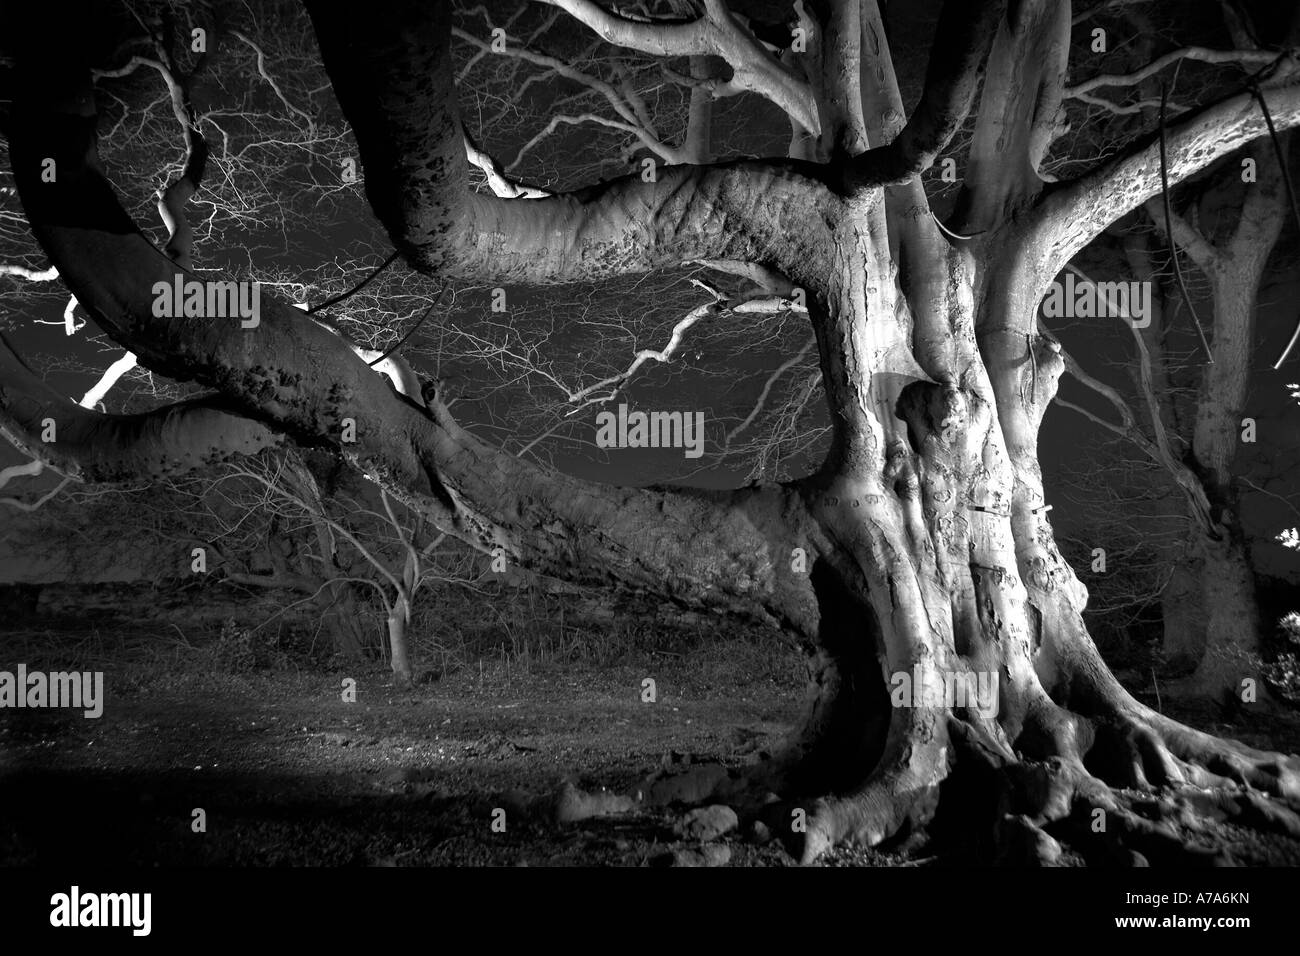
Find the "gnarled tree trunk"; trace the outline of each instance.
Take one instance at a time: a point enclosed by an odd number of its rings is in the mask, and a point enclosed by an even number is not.
[[[932,819],[948,787],[977,787],[987,827],[1011,859],[1054,860],[1061,851],[1056,835],[1118,848],[1124,860],[1189,856],[1170,820],[1201,808],[1285,827],[1295,822],[1256,791],[1300,799],[1297,762],[1213,738],[1169,721],[1127,695],[1102,661],[1080,618],[1087,594],[1055,548],[1037,457],[1037,434],[1063,366],[1057,344],[1037,331],[1037,306],[1052,278],[1105,225],[1158,189],[1154,142],[1146,137],[1080,178],[1047,191],[1036,173],[1057,121],[1070,28],[1069,5],[1050,2],[947,4],[937,30],[924,95],[907,123],[875,2],[811,2],[825,38],[811,88],[825,164],[767,161],[664,168],[653,183],[633,177],[546,199],[511,201],[467,192],[447,38],[450,17],[444,3],[382,0],[364,16],[325,0],[308,5],[335,92],[357,135],[370,203],[409,265],[440,277],[542,284],[604,278],[704,259],[758,262],[806,290],[833,428],[832,451],[818,472],[793,482],[714,492],[680,488],[607,488],[519,460],[466,433],[433,397],[422,403],[394,392],[339,340],[288,307],[266,306],[253,348],[238,326],[202,327],[151,315],[149,288],[175,271],[133,228],[97,167],[83,71],[62,47],[32,43],[10,137],[15,176],[35,233],[83,306],[146,366],[217,387],[231,407],[306,441],[328,444],[419,513],[472,545],[566,579],[638,588],[702,610],[764,619],[809,648],[815,679],[806,720],[761,777],[809,812],[802,856],[810,861],[839,841],[875,842]],[[1178,180],[1264,131],[1245,93],[1184,118],[1171,128],[1170,178]],[[918,179],[969,115],[988,62],[964,192],[950,231],[939,229]],[[646,48],[689,54],[732,51],[736,24],[711,2],[699,22],[663,27],[617,21]],[[788,101],[792,77],[756,60],[745,80]],[[1300,89],[1281,83],[1273,96],[1276,122],[1300,123]],[[925,693],[973,681],[995,698]],[[204,454],[235,453],[220,432],[206,431]],[[56,155],[58,186],[40,182],[41,160]],[[357,443],[339,443],[343,418],[357,422]],[[1103,837],[1087,826],[1096,808],[1109,820]],[[1129,788],[1168,788],[1145,803]],[[19,426],[33,425],[17,405],[8,410]],[[899,674],[920,685],[899,696]],[[808,570],[790,559],[802,547]]]

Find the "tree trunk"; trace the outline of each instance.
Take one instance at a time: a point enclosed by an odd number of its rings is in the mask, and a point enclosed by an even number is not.
[[[329,632],[335,653],[349,661],[358,661],[364,657],[364,643],[353,585],[335,577],[345,573],[340,561],[336,535],[326,519],[328,515],[326,499],[307,460],[295,451],[287,456],[282,480],[286,481],[292,494],[306,506],[320,563],[319,577],[325,581],[317,591],[315,604]]]
[[[414,680],[408,638],[411,606],[405,595],[399,595],[393,606],[387,619],[387,627],[391,659],[391,667],[395,683],[401,687],[410,686]]]
[[[365,643],[362,629],[359,622],[359,613],[354,589],[349,582],[333,581],[319,593],[316,603],[331,639],[334,652],[347,661],[359,661],[365,657]]]
[[[1202,659],[1205,648],[1205,627],[1204,608],[1201,586],[1205,579],[1195,561],[1179,559],[1175,565],[1170,579],[1161,594],[1163,629],[1162,647],[1167,661],[1178,666],[1194,665]]]
[[[1267,262],[1279,238],[1286,213],[1284,174],[1271,148],[1263,143],[1251,150],[1259,172],[1259,180],[1247,188],[1237,225],[1220,249],[1180,222],[1176,233],[1211,282],[1214,316],[1210,361],[1204,368],[1196,398],[1192,463],[1209,506],[1209,514],[1195,522],[1202,530],[1197,542],[1204,627],[1204,650],[1197,671],[1180,689],[1221,701],[1235,697],[1244,690],[1243,681],[1253,680],[1257,689],[1263,686],[1259,673],[1261,632],[1255,578],[1247,537],[1242,526],[1237,466],[1249,400],[1258,292]]]
[[[1260,221],[1242,222],[1230,248],[1231,258],[1218,260],[1209,271],[1214,297],[1213,363],[1206,366],[1198,392],[1193,452],[1194,464],[1211,507],[1212,527],[1200,535],[1197,546],[1200,567],[1205,628],[1204,652],[1197,670],[1184,689],[1219,701],[1241,692],[1243,679],[1261,685],[1258,668],[1261,633],[1254,574],[1244,530],[1241,525],[1239,493],[1234,465],[1239,453],[1249,391],[1257,292],[1266,260],[1280,230],[1281,216],[1273,209]],[[1243,210],[1243,218],[1257,214],[1260,192],[1280,200],[1277,165],[1261,155],[1264,176]]]
[[[437,402],[403,402],[346,348],[286,307],[266,306],[254,351],[240,329],[153,316],[149,285],[169,275],[85,157],[94,157],[89,95],[70,98],[44,58],[28,55],[9,146],[17,185],[36,234],[83,307],[147,365],[220,387],[233,403],[298,434],[335,440],[344,414],[367,423],[344,455],[407,504],[486,552],[498,546],[538,571],[643,590],[709,611],[742,613],[772,622],[810,647],[815,679],[805,722],[762,776],[808,813],[802,856],[810,860],[841,840],[874,843],[930,821],[939,807],[994,834],[1005,858],[1052,862],[1064,836],[1102,858],[1184,860],[1204,856],[1173,827],[1205,811],[1296,831],[1297,822],[1255,791],[1300,798],[1300,765],[1180,726],[1131,698],[1107,669],[1080,618],[1087,594],[1059,554],[1049,523],[1037,455],[1037,432],[1063,367],[1057,343],[1037,332],[1038,301],[1070,250],[1087,242],[1109,220],[1154,191],[1150,146],[1128,151],[1079,180],[1044,193],[1036,176],[1060,94],[1070,27],[1069,5],[1026,1],[1004,23],[997,4],[979,5],[996,34],[958,230],[975,239],[954,244],[939,232],[922,194],[916,157],[942,147],[963,119],[986,51],[962,32],[983,23],[946,4],[933,61],[967,63],[902,132],[899,105],[869,135],[908,147],[864,154],[827,173],[835,192],[797,165],[744,162],[707,169],[671,167],[652,184],[629,178],[575,195],[511,203],[468,192],[447,45],[448,7],[400,0],[360,19],[332,3],[310,5],[327,70],[358,139],[371,204],[410,265],[439,276],[541,283],[611,277],[702,258],[755,261],[781,270],[807,291],[833,427],[833,448],[820,472],[794,482],[717,492],[596,486],[531,464],[475,439]],[[1238,100],[1192,115],[1172,130],[1171,177],[1180,178],[1258,129]],[[884,32],[871,28],[873,62],[858,64],[857,23],[842,24],[826,75],[887,84]],[[846,124],[831,141],[853,150],[867,135],[849,89],[824,98],[826,124]],[[401,594],[388,623],[395,675],[408,678],[409,591]],[[40,182],[43,157],[58,157],[58,187]],[[1279,121],[1300,122],[1300,95],[1278,106]],[[806,550],[810,571],[790,562],[791,548]],[[836,15],[852,22],[856,4],[834,4]]]
[[[814,686],[805,720],[773,766],[776,782],[785,792],[813,795],[804,859],[846,840],[872,844],[929,821],[946,793],[993,774],[1004,776],[1002,805],[992,808],[987,788],[973,806],[990,813],[1003,858],[1053,862],[1062,848],[1042,827],[1053,821],[1086,843],[1087,826],[1078,820],[1080,805],[1104,812],[1110,830],[1099,859],[1190,859],[1198,853],[1174,845],[1108,788],[1275,780],[1296,792],[1295,766],[1180,726],[1131,698],[1107,669],[1081,620],[1087,594],[1057,550],[1046,510],[1036,448],[1037,432],[1063,367],[1055,341],[1018,331],[1035,317],[1039,296],[1025,250],[1009,235],[984,276],[966,251],[949,248],[938,267],[896,279],[880,204],[858,205],[838,232],[831,298],[813,310],[836,429],[836,454],[808,490],[808,503],[827,542],[810,574],[821,614],[812,638]]]
[[[1198,545],[1205,644],[1199,665],[1188,683],[1188,690],[1217,701],[1240,696],[1244,680],[1253,680],[1257,689],[1263,686],[1259,673],[1260,618],[1256,595],[1255,577],[1240,527],[1232,527],[1222,539],[1214,540],[1203,536]]]

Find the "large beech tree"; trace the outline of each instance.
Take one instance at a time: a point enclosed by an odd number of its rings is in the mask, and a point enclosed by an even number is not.
[[[876,0],[809,0],[769,22],[723,0],[685,1],[620,12],[592,0],[547,0],[568,29],[663,62],[665,72],[693,83],[691,121],[681,145],[667,149],[625,87],[626,122],[661,160],[656,169],[568,191],[520,189],[472,143],[468,151],[497,180],[492,195],[473,190],[451,52],[453,9],[440,0],[305,3],[334,93],[356,137],[368,202],[407,265],[440,281],[543,286],[605,280],[702,261],[807,305],[831,427],[830,452],[812,474],[725,491],[616,487],[578,479],[505,452],[457,423],[430,381],[417,388],[408,371],[379,376],[340,334],[265,296],[260,324],[154,316],[153,284],[172,281],[184,264],[151,243],[123,210],[96,156],[95,48],[46,12],[10,26],[13,100],[5,123],[14,180],[34,236],[88,315],[148,370],[211,388],[212,397],[130,418],[26,400],[30,375],[4,378],[4,428],[31,453],[84,480],[195,467],[285,441],[331,450],[447,533],[551,576],[645,592],[703,611],[766,621],[808,649],[813,685],[805,721],[751,781],[806,810],[805,861],[844,841],[873,844],[930,819],[948,803],[978,814],[1006,859],[1057,860],[1064,840],[1101,841],[1132,862],[1196,854],[1175,828],[1202,814],[1297,832],[1300,821],[1284,804],[1300,799],[1300,761],[1247,748],[1182,726],[1134,700],[1107,670],[1081,620],[1087,594],[1056,549],[1037,458],[1037,436],[1064,365],[1057,342],[1039,331],[1038,305],[1052,280],[1104,229],[1160,192],[1159,138],[1153,129],[1058,178],[1043,169],[1064,122],[1075,15],[1062,0],[947,0],[940,7],[916,104],[905,102]],[[1166,133],[1167,176],[1173,184],[1268,132],[1256,98],[1244,88],[1172,117]],[[786,156],[712,161],[706,133],[711,97],[760,97],[790,121]],[[940,684],[947,675],[996,675],[997,707],[891,706],[889,677],[904,672]],[[1279,129],[1300,123],[1300,86],[1290,54],[1199,50],[1198,60],[1251,65]],[[932,210],[922,177],[965,128],[961,194],[942,225]],[[41,444],[41,421],[63,421],[57,445]]]

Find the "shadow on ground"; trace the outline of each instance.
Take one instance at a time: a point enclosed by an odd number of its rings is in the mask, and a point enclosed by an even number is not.
[[[0,648],[0,669],[12,667],[15,653],[32,668],[105,670],[104,716],[86,720],[79,711],[0,710],[0,864],[148,866],[713,865],[784,866],[794,862],[779,843],[748,820],[696,819],[697,830],[683,832],[684,806],[648,803],[626,813],[557,823],[554,799],[566,793],[597,801],[644,790],[652,773],[737,771],[761,758],[798,715],[803,691],[797,658],[785,651],[723,642],[688,655],[650,653],[613,667],[556,666],[523,673],[500,666],[465,667],[407,691],[395,691],[381,665],[346,671],[311,666],[230,674],[193,661],[194,666],[69,656],[69,645],[52,640]],[[919,834],[876,850],[840,850],[823,860],[830,865],[906,866],[972,862],[964,845]],[[1233,724],[1217,723],[1213,711],[1177,715],[1215,733],[1294,751],[1300,738],[1294,718],[1237,718]],[[1300,859],[1296,840],[1264,844],[1241,834],[1243,862],[1296,864]],[[345,702],[344,685],[355,680],[356,702]],[[646,677],[655,681],[654,702],[645,699]]]

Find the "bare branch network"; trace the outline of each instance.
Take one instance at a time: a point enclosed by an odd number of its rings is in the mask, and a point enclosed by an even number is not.
[[[1233,237],[1200,232],[1170,191],[1230,157],[1300,123],[1295,42],[1255,44],[1229,4],[1200,32],[1131,4],[985,1],[932,3],[903,30],[872,0],[807,0],[766,18],[754,4],[673,0],[622,8],[586,0],[514,4],[373,0],[365,9],[313,0],[165,17],[149,2],[97,14],[102,38],[66,43],[37,10],[20,25],[3,128],[12,182],[0,220],[6,323],[48,320],[71,301],[120,352],[79,404],[53,391],[10,348],[1,353],[0,426],[27,458],[79,482],[234,469],[354,548],[386,602],[390,630],[404,626],[424,568],[424,532],[535,572],[766,624],[808,649],[817,699],[762,783],[810,806],[804,860],[846,841],[878,842],[931,819],[953,766],[966,763],[1003,776],[1015,811],[988,824],[999,847],[1052,863],[1065,851],[1052,833],[1076,804],[1110,813],[1126,853],[1170,852],[1168,836],[1136,810],[1129,789],[1168,787],[1171,818],[1207,788],[1225,813],[1277,822],[1260,793],[1300,799],[1297,763],[1185,728],[1131,697],[1105,665],[1082,620],[1088,593],[1058,550],[1038,454],[1040,429],[1067,370],[1109,407],[1067,403],[1172,474],[1207,540],[1232,537],[1221,455],[1192,467],[1159,396],[1171,357],[1135,329],[1136,381],[1124,391],[1080,365],[1042,321],[1043,296],[1131,214],[1150,215],[1207,277],[1218,307],[1205,344],[1226,376],[1253,342],[1253,309],[1227,311],[1228,296],[1259,286],[1284,165],[1258,179]],[[368,520],[390,530],[395,552],[382,558],[329,508],[260,469],[320,451],[373,483]],[[891,707],[880,677],[899,672],[949,684],[998,674],[997,713],[950,704]],[[669,425],[703,418],[709,454],[692,461]],[[607,448],[594,419],[657,410]],[[927,37],[924,57],[892,48],[909,34]],[[1223,264],[1248,247],[1256,259],[1229,277]],[[1237,409],[1228,404],[1207,428],[1220,434]],[[1227,688],[1245,675],[1220,670],[1211,679]],[[96,410],[112,394],[121,412]]]

